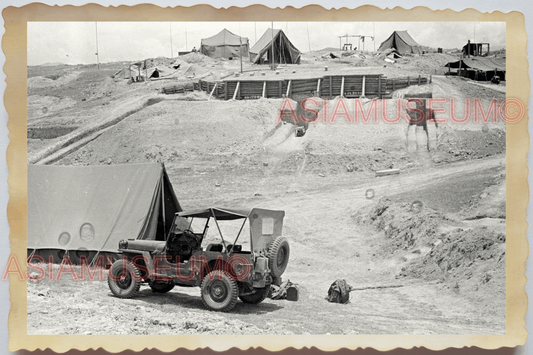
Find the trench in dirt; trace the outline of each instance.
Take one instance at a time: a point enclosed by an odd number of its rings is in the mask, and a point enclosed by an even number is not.
[[[28,157],[28,164],[51,164],[65,157],[79,149],[96,138],[106,130],[112,127],[128,117],[139,112],[148,107],[166,99],[163,98],[156,98],[152,97],[145,100],[141,105],[118,115],[112,115],[110,118],[89,127],[65,127],[61,128],[53,127],[32,127],[28,128],[28,135],[32,138],[51,139],[61,137],[65,137],[55,144],[44,149],[40,152],[37,152],[34,156]],[[111,115],[115,111],[123,111],[120,107],[128,107],[128,103],[123,103],[117,108],[113,108]],[[135,107],[135,104],[130,105]]]

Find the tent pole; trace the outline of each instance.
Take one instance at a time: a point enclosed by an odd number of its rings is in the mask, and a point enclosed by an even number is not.
[[[282,37],[280,33],[279,40],[279,47],[280,51],[279,56],[279,62],[281,65],[282,61],[282,55],[284,57],[282,42]],[[286,61],[284,60],[283,63],[284,64],[286,64]]]
[[[271,23],[271,68],[273,71],[275,67],[274,62],[274,41],[273,30],[274,32],[273,25],[273,20]]]
[[[98,255],[99,257],[100,252],[100,249],[91,261],[91,264],[90,262],[89,267],[93,266],[94,262],[95,264],[95,260],[97,260]],[[104,267],[105,269],[105,266]]]
[[[240,70],[241,74],[243,73],[243,69],[242,56],[242,37],[239,36],[240,44],[239,50],[240,58]]]

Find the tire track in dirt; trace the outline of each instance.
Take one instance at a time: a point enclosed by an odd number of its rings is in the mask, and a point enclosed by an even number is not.
[[[357,187],[347,186],[343,189],[339,188],[314,191],[300,191],[269,198],[259,205],[267,206],[272,201],[277,200],[286,210],[285,233],[291,240],[291,262],[284,278],[300,284],[303,300],[298,304],[283,302],[284,309],[276,312],[276,317],[291,319],[294,325],[291,330],[297,332],[305,328],[313,334],[330,332],[334,334],[350,332],[370,334],[386,333],[391,334],[493,333],[505,330],[501,326],[476,317],[476,304],[462,298],[460,302],[452,294],[442,294],[435,283],[418,280],[394,279],[401,266],[394,259],[385,263],[373,257],[381,241],[375,231],[357,226],[351,216],[353,212],[372,203],[382,197],[412,190],[452,179],[458,175],[499,165],[502,157],[483,160],[464,162],[436,168],[431,171],[421,170],[409,172],[400,178],[392,176],[356,182]],[[402,288],[361,291],[352,293],[352,302],[347,305],[328,304],[324,299],[330,284],[337,278],[344,278],[353,286],[404,284]],[[312,309],[325,309],[315,315],[316,326],[307,324],[301,313],[307,314]],[[373,200],[365,199],[365,191],[370,188],[374,189],[376,194]],[[335,324],[330,324],[332,313],[336,316]],[[339,310],[344,316],[338,318]]]

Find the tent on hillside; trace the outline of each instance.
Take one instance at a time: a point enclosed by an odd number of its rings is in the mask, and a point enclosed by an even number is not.
[[[182,210],[179,204],[163,165],[159,163],[91,166],[72,166],[28,165],[28,233],[27,244],[28,254],[36,253],[48,260],[49,256],[54,256],[54,262],[60,262],[67,253],[74,262],[79,262],[79,258],[84,255],[90,260],[97,255],[114,255],[118,249],[118,242],[123,239],[164,240],[169,231],[175,213]]]
[[[409,35],[407,31],[394,31],[388,39],[381,43],[380,47],[378,48],[378,52],[381,52],[391,48],[395,49],[400,55],[407,54],[422,54],[422,50],[420,45]]]
[[[267,29],[267,30],[254,46],[250,50],[250,59],[252,63],[256,64],[271,63],[273,57],[274,63],[291,64],[299,64],[300,62],[301,53],[290,41],[283,31],[279,29]],[[274,43],[273,47],[274,55],[272,55],[272,42]]]
[[[147,69],[141,73],[143,77],[147,76],[146,77],[151,80],[161,78],[165,78],[174,77],[178,74],[177,70],[174,70],[170,68],[163,67],[153,67],[148,69]]]
[[[200,52],[205,55],[214,58],[225,58],[229,59],[234,58],[239,58],[242,44],[242,56],[248,56],[249,48],[249,42],[248,38],[238,36],[234,34],[226,29],[224,29],[216,35],[201,40],[201,45]]]
[[[138,75],[141,71],[139,66],[135,64],[133,64],[127,66],[113,74],[112,77],[114,79],[129,79],[132,77],[140,76]]]
[[[178,69],[183,72],[186,72],[189,68],[192,65],[187,62],[178,58],[171,64],[171,68],[175,70],[179,70]]]

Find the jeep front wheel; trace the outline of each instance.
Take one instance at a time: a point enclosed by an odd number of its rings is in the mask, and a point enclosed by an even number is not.
[[[232,309],[236,305],[238,294],[238,287],[237,282],[230,277],[227,273],[221,270],[216,270],[209,273],[204,279],[201,286],[201,295],[203,303],[205,307],[212,310],[226,312]]]
[[[175,285],[171,283],[159,282],[150,282],[149,285],[152,290],[152,292],[157,293],[166,293],[170,291],[174,288]]]
[[[108,281],[108,285],[112,293],[119,298],[132,298],[138,293],[141,283],[141,279],[140,272],[134,264],[127,260],[121,259],[113,263],[109,270]]]
[[[270,288],[271,287],[265,287],[267,288],[263,288],[255,289],[256,292],[252,294],[239,296],[239,297],[244,303],[253,304],[258,304],[265,300],[269,292]]]
[[[289,243],[286,237],[279,236],[270,244],[268,252],[268,265],[271,271],[271,274],[275,277],[280,277],[284,272],[287,266],[289,258],[290,252]]]

